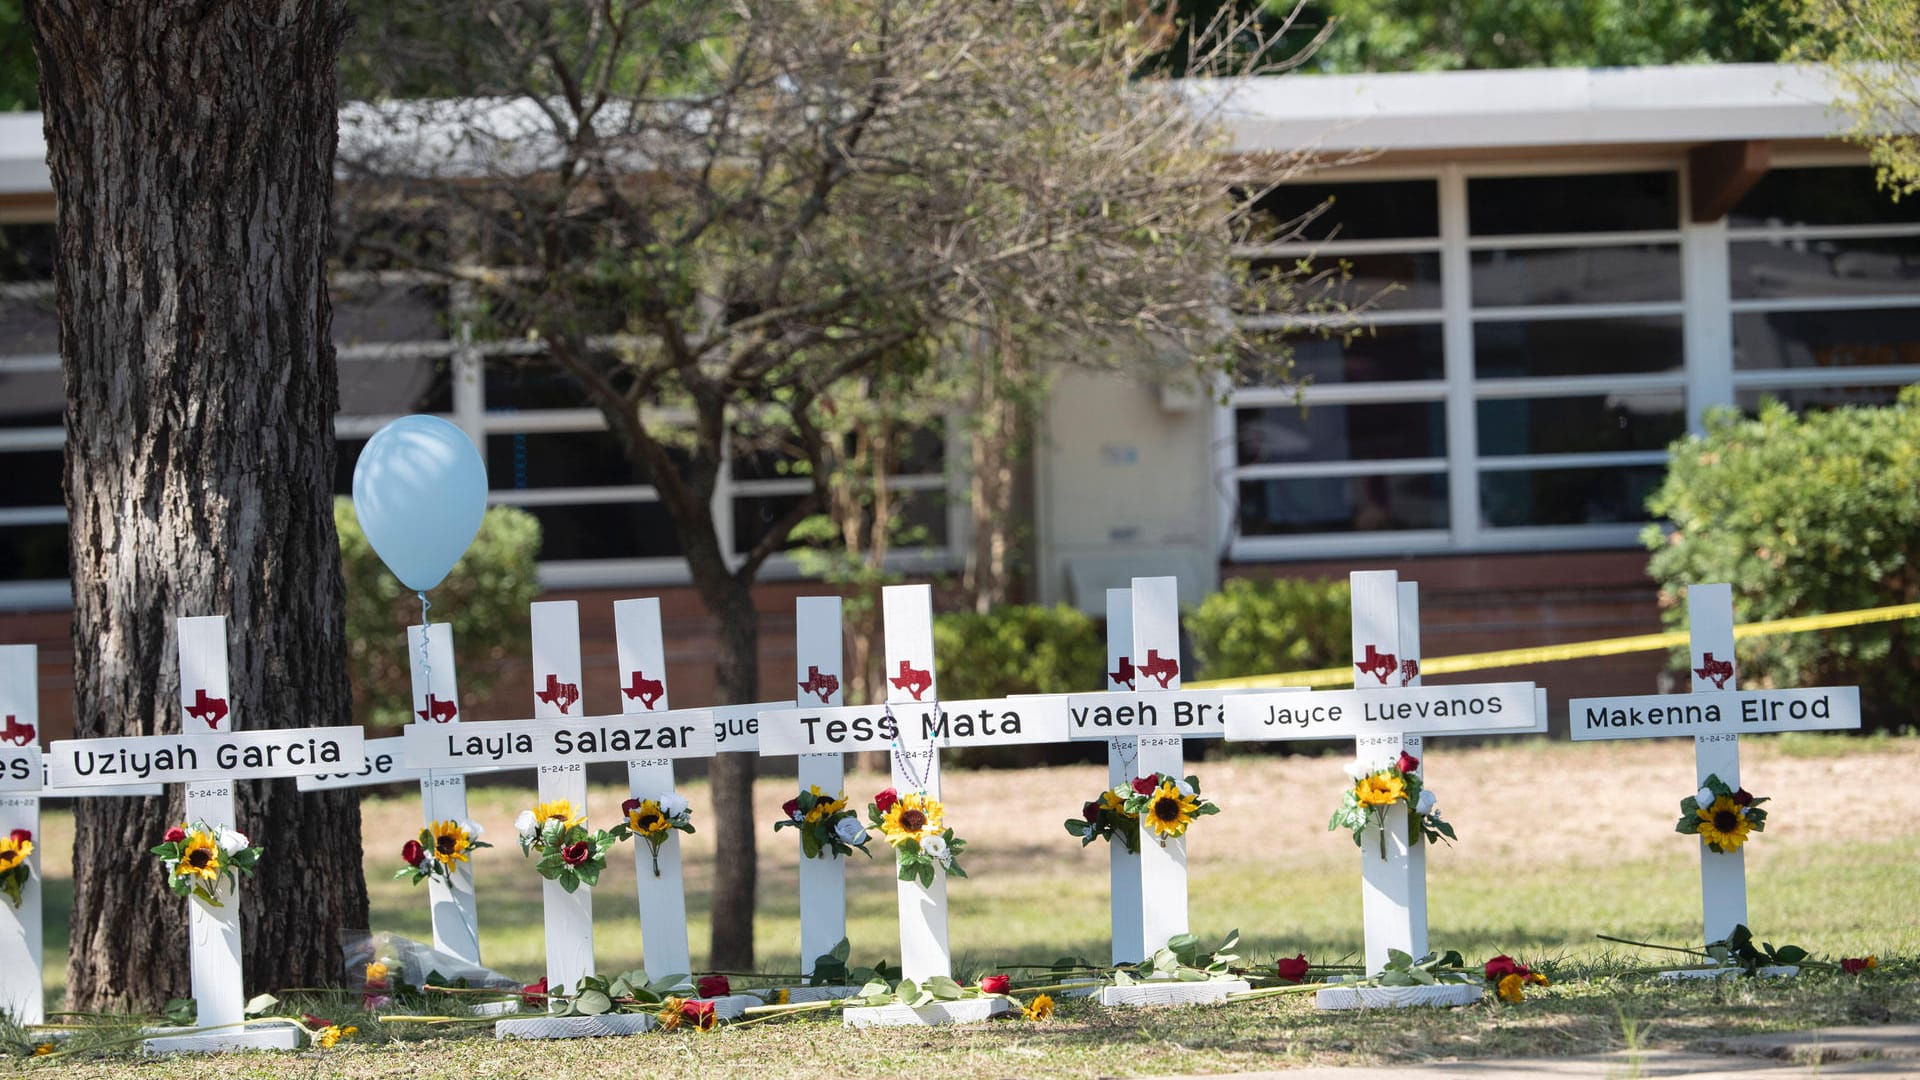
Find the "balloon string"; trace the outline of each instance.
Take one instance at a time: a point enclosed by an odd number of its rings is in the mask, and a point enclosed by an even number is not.
[[[422,611],[422,632],[420,649],[423,680],[428,696],[432,696],[432,685],[429,641],[431,625],[429,613],[431,605],[423,589],[415,593],[420,600]]]

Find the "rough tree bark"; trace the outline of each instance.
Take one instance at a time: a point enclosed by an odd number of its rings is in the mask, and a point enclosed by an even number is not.
[[[337,388],[325,275],[336,124],[335,60],[346,27],[342,0],[39,0],[28,5],[58,217],[57,299],[66,387],[66,488],[72,540],[77,731],[82,738],[180,731],[174,617],[227,613],[234,717],[242,729],[351,723],[341,583],[331,504]],[[357,797],[351,793],[299,795],[289,781],[241,784],[238,824],[268,850],[243,902],[248,984],[256,989],[335,982],[341,977],[336,930],[367,925]],[[147,1007],[189,990],[184,938],[187,904],[166,893],[148,849],[182,807],[178,787],[164,799],[82,801],[78,806],[69,1008]]]

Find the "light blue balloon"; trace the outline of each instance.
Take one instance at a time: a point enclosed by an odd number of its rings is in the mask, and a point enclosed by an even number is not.
[[[488,485],[484,463],[471,440],[454,424],[430,415],[407,415],[385,425],[367,442],[356,464],[351,495],[361,530],[384,563],[407,588],[422,592],[439,585],[474,539],[486,510]]]

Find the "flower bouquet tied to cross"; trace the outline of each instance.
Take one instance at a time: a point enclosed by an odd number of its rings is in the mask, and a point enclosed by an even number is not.
[[[1129,787],[1121,786],[1102,791],[1098,797],[1084,804],[1080,818],[1067,820],[1064,824],[1068,833],[1081,839],[1084,847],[1101,838],[1112,842],[1117,839],[1130,853],[1139,851],[1140,815],[1126,812],[1126,801],[1133,793]]]
[[[859,822],[857,813],[849,808],[844,791],[830,795],[815,784],[783,804],[783,817],[773,825],[775,830],[791,827],[800,831],[803,855],[808,858],[850,856],[856,849],[872,857],[866,846],[870,840],[870,834]]]
[[[1163,848],[1169,840],[1182,837],[1196,818],[1219,813],[1219,807],[1201,796],[1198,776],[1177,777],[1156,772],[1134,779],[1126,789],[1115,788],[1114,795],[1124,795],[1122,810],[1138,819],[1140,826],[1153,832]]]
[[[967,844],[944,825],[944,807],[940,801],[922,793],[900,794],[891,787],[878,793],[868,808],[870,826],[879,832],[895,850],[899,881],[916,881],[923,887],[931,887],[936,866],[953,876],[967,877],[957,860]]]
[[[420,831],[417,838],[406,841],[401,850],[401,857],[405,865],[393,875],[396,880],[405,879],[416,885],[435,877],[450,885],[459,863],[470,863],[470,852],[475,849],[492,847],[480,839],[484,831],[476,822],[461,820],[447,820],[430,823]]]
[[[217,828],[202,821],[173,826],[165,833],[162,843],[149,850],[161,860],[166,873],[168,886],[177,896],[197,898],[211,907],[223,907],[218,895],[223,883],[230,893],[240,874],[252,875],[264,849],[254,846],[245,835],[231,828]]]
[[[1724,854],[1738,851],[1753,833],[1764,831],[1768,812],[1760,807],[1769,799],[1756,797],[1743,788],[1734,789],[1711,773],[1697,792],[1681,801],[1681,815],[1675,826],[1677,833],[1698,835],[1711,851]]]
[[[32,873],[31,856],[34,850],[33,835],[31,831],[23,828],[16,828],[5,838],[0,840],[0,891],[4,893],[11,905],[17,909],[22,903],[23,890]]]
[[[630,798],[622,803],[622,809],[625,819],[608,834],[615,842],[637,836],[649,846],[654,877],[660,877],[659,850],[673,831],[693,834],[695,830],[691,820],[691,808],[686,798],[677,792],[670,791],[657,798]]]
[[[515,821],[515,828],[523,855],[541,854],[535,868],[543,877],[558,882],[567,893],[573,893],[582,883],[593,887],[606,866],[606,855],[619,838],[607,831],[588,831],[584,814],[576,814],[568,799],[537,803],[533,809],[522,811]]]
[[[1329,832],[1344,828],[1351,831],[1356,846],[1362,845],[1365,829],[1378,828],[1381,856],[1386,855],[1386,836],[1390,810],[1404,803],[1409,813],[1408,843],[1412,844],[1456,839],[1455,830],[1438,813],[1435,794],[1425,786],[1418,772],[1419,760],[1403,750],[1394,761],[1378,764],[1351,762],[1345,767],[1352,784],[1346,791],[1328,826]]]

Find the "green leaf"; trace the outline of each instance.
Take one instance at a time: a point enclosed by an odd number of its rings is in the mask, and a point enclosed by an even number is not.
[[[1780,963],[1791,965],[1798,964],[1807,959],[1809,954],[1805,949],[1792,945],[1781,947],[1775,955],[1775,959]]]
[[[939,1000],[958,1000],[966,996],[966,991],[952,978],[945,976],[933,976],[926,981],[923,988]]]
[[[607,994],[598,990],[584,990],[575,997],[573,1005],[580,1014],[589,1016],[600,1015],[613,1011],[613,1003]]]
[[[262,1015],[280,1003],[279,999],[270,993],[263,993],[252,998],[245,1004],[243,1014],[249,1017]]]

